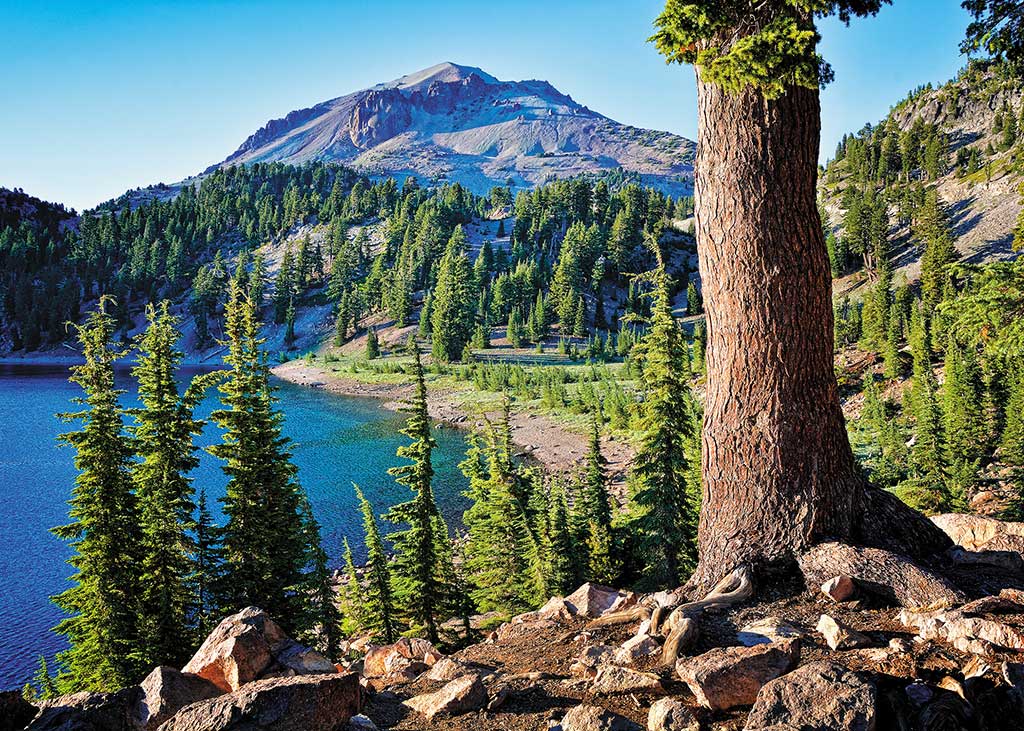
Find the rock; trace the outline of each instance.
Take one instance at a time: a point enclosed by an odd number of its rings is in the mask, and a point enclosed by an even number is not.
[[[611,695],[629,693],[661,693],[664,689],[660,679],[656,674],[641,672],[616,665],[600,665],[598,669],[591,688],[593,693],[604,695]]]
[[[428,672],[426,677],[430,680],[447,682],[470,672],[469,667],[460,661],[448,657],[444,657],[437,662]]]
[[[856,589],[854,582],[849,576],[842,575],[838,575],[823,583],[820,588],[822,593],[837,602],[844,602],[849,600],[854,596]]]
[[[1018,663],[1004,662],[1001,669],[1003,678],[1009,688],[1011,693],[1015,696],[1018,706],[1024,711],[1024,663]]]
[[[977,654],[990,654],[997,649],[1012,650],[1024,650],[1024,632],[1010,625],[994,620],[964,615],[962,610],[944,610],[916,612],[909,610],[902,610],[898,616],[899,621],[906,626],[917,629],[918,636],[925,640],[936,640],[948,642],[961,651]]]
[[[959,608],[959,612],[965,615],[996,614],[1007,613],[1019,613],[1024,612],[1024,592],[1009,587],[1000,591],[1000,595],[984,597],[965,604]]]
[[[841,625],[834,619],[828,615],[822,614],[816,627],[817,631],[822,634],[829,647],[834,650],[843,650],[869,646],[872,642],[871,638],[861,633]]]
[[[511,689],[506,685],[502,685],[494,691],[486,706],[487,710],[493,712],[499,710],[507,701],[511,695]]]
[[[35,706],[25,700],[20,691],[5,691],[0,693],[0,731],[22,731],[35,716],[38,710]]]
[[[676,671],[681,680],[690,688],[700,705],[713,710],[722,710],[754,703],[759,691],[764,684],[790,671],[799,662],[799,639],[790,639],[747,647],[716,648],[696,657],[680,660],[676,665]]]
[[[616,651],[613,647],[603,644],[597,644],[585,647],[570,668],[570,673],[577,677],[595,677],[598,666],[604,664],[612,662]]]
[[[368,717],[360,714],[352,717],[349,721],[348,727],[349,731],[379,731],[379,730],[375,723]]]
[[[597,706],[582,704],[569,710],[562,719],[561,724],[562,731],[643,731],[638,725],[627,719]]]
[[[234,691],[244,684],[257,679],[274,661],[274,648],[290,640],[277,624],[263,611],[253,606],[223,619],[181,671],[197,675],[211,682],[223,692]]]
[[[750,647],[759,644],[765,644],[785,639],[795,638],[800,639],[806,637],[807,633],[781,618],[775,616],[771,616],[744,626],[737,634],[737,641],[742,645]]]
[[[943,514],[930,517],[932,521],[959,547],[972,551],[1005,551],[1024,552],[1024,523],[1006,522],[976,515],[960,514]]]
[[[912,643],[908,640],[904,638],[891,638],[888,644],[888,647],[895,652],[904,653],[909,653],[912,649]]]
[[[928,685],[921,681],[916,681],[904,687],[904,692],[908,699],[916,706],[921,707],[928,703],[934,695],[933,689]]]
[[[132,718],[134,709],[142,695],[138,685],[113,693],[92,693],[86,692],[63,696],[41,702],[39,713],[27,727],[27,731],[137,731]]]
[[[134,711],[134,718],[139,727],[149,731],[154,731],[164,722],[184,707],[195,702],[212,698],[223,693],[218,687],[208,680],[197,675],[181,672],[171,667],[161,666],[154,669],[141,683],[142,696]]]
[[[618,664],[631,665],[641,659],[652,656],[660,651],[661,647],[656,639],[648,635],[635,635],[624,642],[620,648],[615,651],[613,661]]]
[[[374,647],[368,651],[364,659],[363,674],[367,677],[380,677],[395,674],[412,667],[414,663],[421,663],[429,667],[434,664],[444,656],[427,640],[416,638],[403,638],[390,645]]]
[[[969,551],[958,546],[954,546],[946,551],[946,555],[956,564],[960,566],[995,566],[1013,572],[1024,572],[1024,557],[1019,551],[996,551],[992,550],[976,551]]]
[[[597,618],[608,612],[624,608],[626,597],[614,589],[594,584],[589,582],[582,585],[574,592],[564,599],[564,602],[572,607],[574,614],[591,618]]]
[[[336,674],[308,675],[254,681],[231,693],[186,706],[160,727],[160,731],[337,731],[345,728],[351,718],[360,711],[361,691],[358,676],[354,673]]]
[[[403,702],[403,704],[423,715],[429,724],[438,714],[454,715],[484,708],[488,701],[488,693],[478,675],[473,674],[455,679],[436,692],[420,695]]]
[[[765,684],[758,694],[743,731],[767,731],[771,729],[814,729],[842,731],[875,731],[877,691],[873,684],[865,680],[859,675],[835,663],[825,661],[808,664]]]
[[[699,723],[687,706],[677,699],[673,698],[663,698],[656,701],[649,710],[647,725],[648,731],[700,731]]]
[[[575,607],[572,607],[564,598],[558,597],[553,597],[536,613],[539,618],[560,621],[570,621],[575,615]]]
[[[274,649],[275,660],[290,674],[303,675],[324,674],[338,671],[335,665],[323,655],[294,641],[289,639]]]

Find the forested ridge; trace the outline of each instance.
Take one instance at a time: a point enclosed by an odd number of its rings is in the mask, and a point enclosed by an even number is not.
[[[1019,313],[1024,302],[1024,270],[1016,254],[1024,241],[1020,221],[1006,213],[1019,210],[1019,185],[1024,173],[1023,82],[1014,65],[975,60],[946,85],[920,87],[896,104],[885,120],[844,137],[823,173],[820,190],[831,267],[837,282],[835,333],[839,357],[836,368],[847,395],[851,434],[861,460],[873,482],[894,489],[911,504],[932,511],[978,509],[995,514],[1018,515],[1015,503],[1022,457],[1018,453],[1021,390]]]

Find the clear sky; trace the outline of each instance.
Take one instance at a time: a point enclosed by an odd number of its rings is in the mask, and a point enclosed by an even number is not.
[[[519,0],[510,3],[481,0],[248,1],[212,0],[139,0],[135,2],[0,1],[0,63],[6,71],[0,86],[0,184],[83,209],[137,186],[180,180],[224,158],[268,119],[444,61],[477,66],[502,79],[541,78],[595,110],[624,123],[696,136],[695,93],[692,68],[666,64],[646,40],[664,0]],[[919,83],[947,81],[964,62],[956,50],[967,20],[958,0],[898,0],[874,19],[855,21],[849,29],[832,20],[822,24],[823,52],[835,68],[836,82],[823,93],[823,150],[829,155],[843,133],[883,117],[890,105]]]

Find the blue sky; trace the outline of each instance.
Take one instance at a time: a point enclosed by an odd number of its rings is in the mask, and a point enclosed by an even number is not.
[[[662,0],[518,0],[514,3],[458,0],[350,2],[260,1],[21,2],[3,0],[0,63],[7,73],[0,87],[0,184],[83,209],[142,184],[176,181],[226,157],[253,131],[273,117],[444,61],[477,66],[502,79],[543,78],[581,103],[622,122],[695,137],[695,91],[692,68],[665,64],[647,39]],[[890,105],[919,83],[947,81],[964,62],[956,49],[968,19],[957,0],[898,0],[874,19],[855,21],[849,29],[831,20],[822,24],[822,51],[835,67],[836,82],[823,93],[823,149],[829,154],[843,133],[883,117]]]

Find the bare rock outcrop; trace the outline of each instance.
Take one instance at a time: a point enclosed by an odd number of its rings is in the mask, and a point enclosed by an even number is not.
[[[298,675],[336,672],[333,664],[321,655],[296,643],[263,611],[255,607],[249,607],[222,620],[183,669],[182,672],[197,675],[212,683],[223,692],[235,691],[244,685],[267,675]]]
[[[647,725],[648,731],[700,731],[699,721],[685,704],[676,698],[661,698],[652,705],[648,714]]]
[[[940,528],[956,545],[969,551],[1011,551],[1024,553],[1024,523],[1002,521],[981,516],[965,514],[942,514],[931,517],[932,522]]]
[[[591,688],[592,692],[601,695],[608,695],[642,693],[660,693],[664,690],[660,679],[657,675],[615,665],[601,665],[598,669]]]
[[[350,718],[360,712],[362,692],[357,675],[353,673],[297,676],[254,681],[233,692],[186,706],[160,727],[160,731],[342,731],[347,728]]]
[[[799,640],[791,639],[747,647],[716,648],[696,657],[680,660],[676,665],[676,674],[688,686],[700,705],[713,710],[720,710],[753,704],[762,686],[792,670],[799,661]]]
[[[623,717],[597,706],[582,704],[574,707],[567,712],[563,718],[560,725],[561,731],[643,731],[638,725]]]
[[[415,664],[425,667],[431,667],[444,656],[429,641],[418,638],[403,638],[392,644],[371,648],[367,653],[364,659],[363,674],[367,677],[382,677],[397,673]]]
[[[485,708],[488,702],[488,693],[479,676],[474,674],[458,678],[448,683],[438,691],[414,697],[404,702],[406,706],[421,714],[429,724],[438,714],[455,715]]]
[[[112,693],[92,693],[86,692],[63,696],[41,702],[39,713],[27,728],[30,731],[137,731],[133,718],[133,712],[142,693],[137,685]]]
[[[161,666],[154,669],[141,683],[142,696],[134,709],[134,719],[138,726],[146,731],[154,731],[163,723],[184,707],[192,703],[213,698],[224,692],[211,682],[197,675],[181,672],[171,667]]]
[[[829,647],[834,650],[845,650],[866,647],[872,644],[871,638],[840,623],[827,614],[822,614],[817,625],[816,629],[824,638]]]
[[[816,662],[804,666],[769,682],[760,690],[746,722],[745,731],[767,731],[771,729],[841,729],[845,731],[874,731],[876,715],[876,688],[859,675],[833,662]]]
[[[21,693],[17,691],[5,691],[0,693],[0,731],[22,731],[29,723],[37,713],[37,708],[24,699]]]

